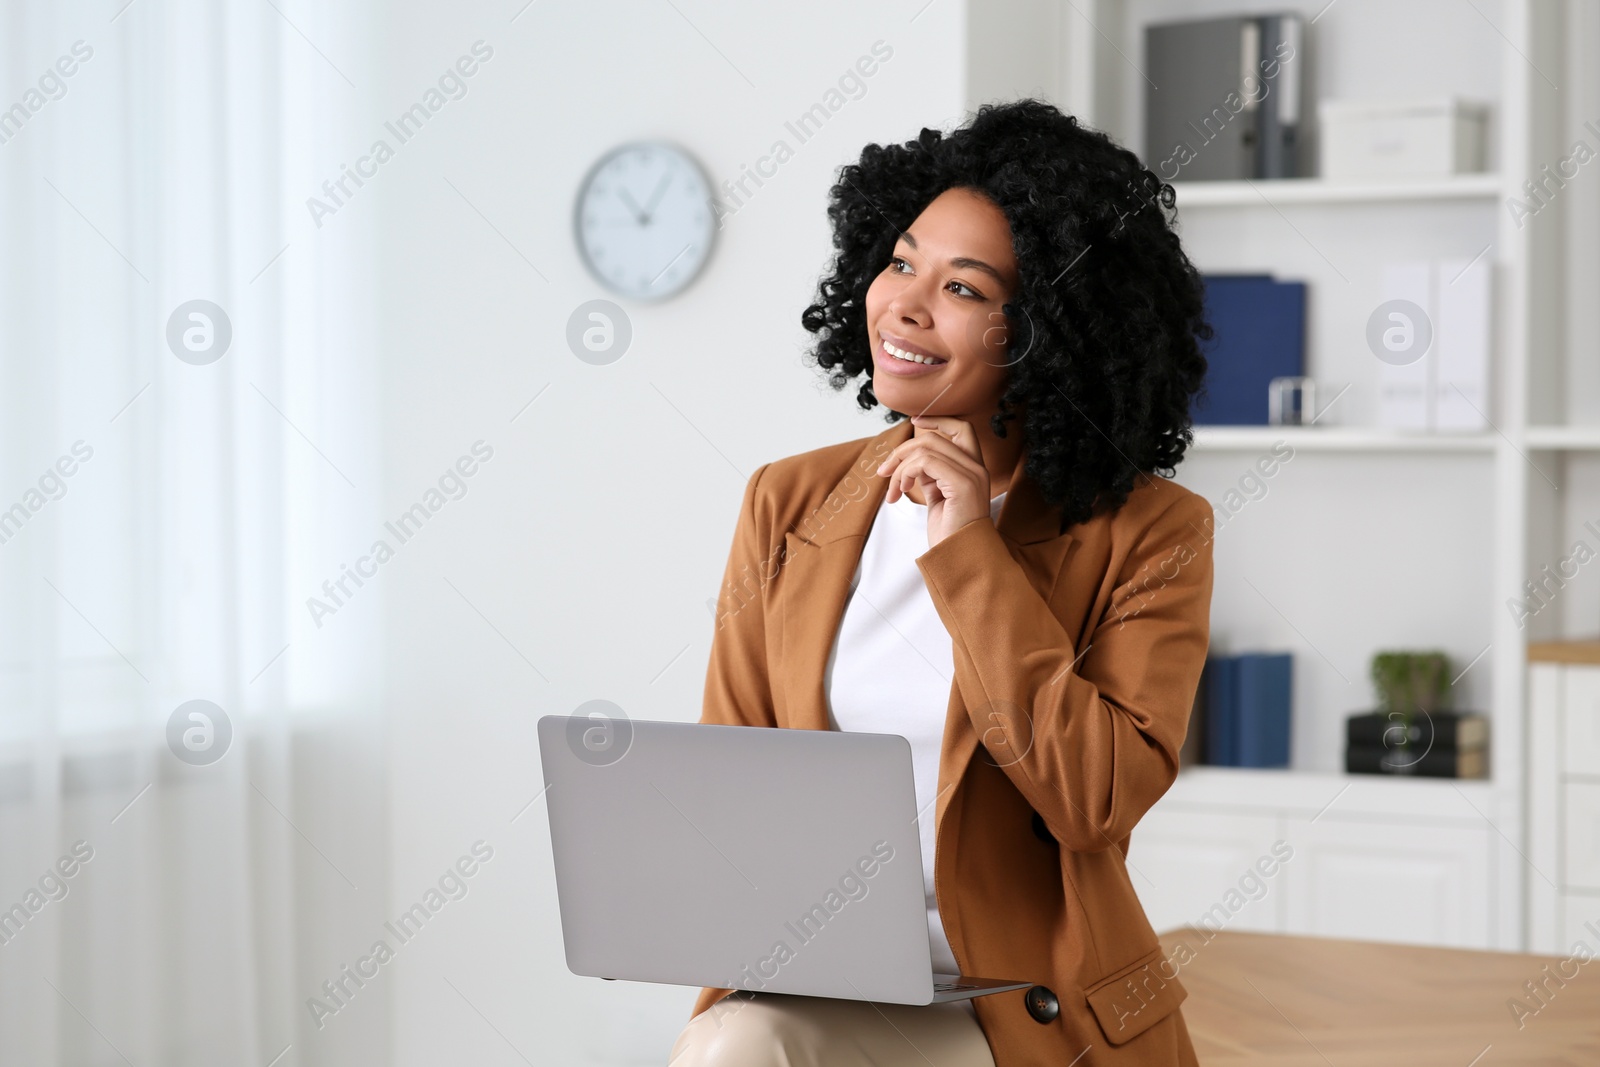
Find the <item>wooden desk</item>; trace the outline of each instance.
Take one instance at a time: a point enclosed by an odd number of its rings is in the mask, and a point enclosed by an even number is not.
[[[1178,928],[1159,937],[1189,996],[1181,1006],[1202,1067],[1272,1064],[1277,1067],[1506,1067],[1513,1065],[1596,1067],[1600,1064],[1600,936],[1587,940],[1592,959],[1411,946],[1327,938]],[[1542,1008],[1524,985],[1530,981],[1548,985]],[[1519,1021],[1507,1004],[1519,999],[1529,1010]]]

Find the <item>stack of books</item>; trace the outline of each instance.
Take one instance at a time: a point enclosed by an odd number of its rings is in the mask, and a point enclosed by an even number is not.
[[[1486,778],[1488,725],[1485,715],[1474,712],[1436,711],[1430,714],[1414,713],[1408,725],[1399,712],[1366,712],[1347,717],[1347,744],[1345,764],[1347,773],[1404,775],[1453,778]]]
[[[1290,726],[1292,715],[1292,654],[1258,652],[1208,656],[1197,694],[1180,760],[1181,767],[1196,764],[1257,768],[1288,767],[1290,762]]]

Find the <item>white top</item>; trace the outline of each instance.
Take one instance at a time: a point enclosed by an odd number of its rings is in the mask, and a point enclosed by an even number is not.
[[[955,974],[959,971],[938,913],[934,887],[935,809],[940,749],[954,676],[952,639],[938,614],[915,559],[928,551],[927,507],[903,495],[893,503],[882,503],[866,540],[823,677],[830,708],[832,729],[905,735],[911,746],[932,964],[934,972]],[[991,501],[991,521],[998,516],[1005,492]],[[960,1002],[976,1017],[970,1001]]]

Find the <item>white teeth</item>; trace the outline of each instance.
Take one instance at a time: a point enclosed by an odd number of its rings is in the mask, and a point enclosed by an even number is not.
[[[885,351],[896,358],[908,361],[925,364],[939,364],[945,361],[900,350],[886,341],[882,341]]]

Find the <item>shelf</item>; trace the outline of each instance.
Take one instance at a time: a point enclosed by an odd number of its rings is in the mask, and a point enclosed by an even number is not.
[[[1501,192],[1499,174],[1480,173],[1449,177],[1367,183],[1330,182],[1315,178],[1271,179],[1232,181],[1174,182],[1177,208],[1209,206],[1237,207],[1288,204],[1346,204],[1379,202],[1481,199],[1496,202]]]
[[[1545,449],[1585,450],[1600,450],[1600,426],[1570,426],[1547,425],[1526,427],[1526,442],[1531,447]]]
[[[1496,803],[1492,779],[1421,778],[1272,769],[1197,766],[1181,771],[1161,803],[1175,807],[1197,806],[1271,810],[1316,818],[1338,814],[1347,817],[1381,817],[1401,814],[1481,824],[1485,817],[1494,818]]]
[[[1593,665],[1600,665],[1600,639],[1589,638],[1577,640],[1531,642],[1527,645],[1526,658],[1528,663],[1555,663]]]
[[[1195,426],[1194,443],[1198,451],[1269,451],[1280,440],[1298,450],[1340,452],[1476,452],[1488,454],[1494,451],[1496,435],[1483,432],[1458,434],[1410,432],[1375,427],[1303,426]]]

